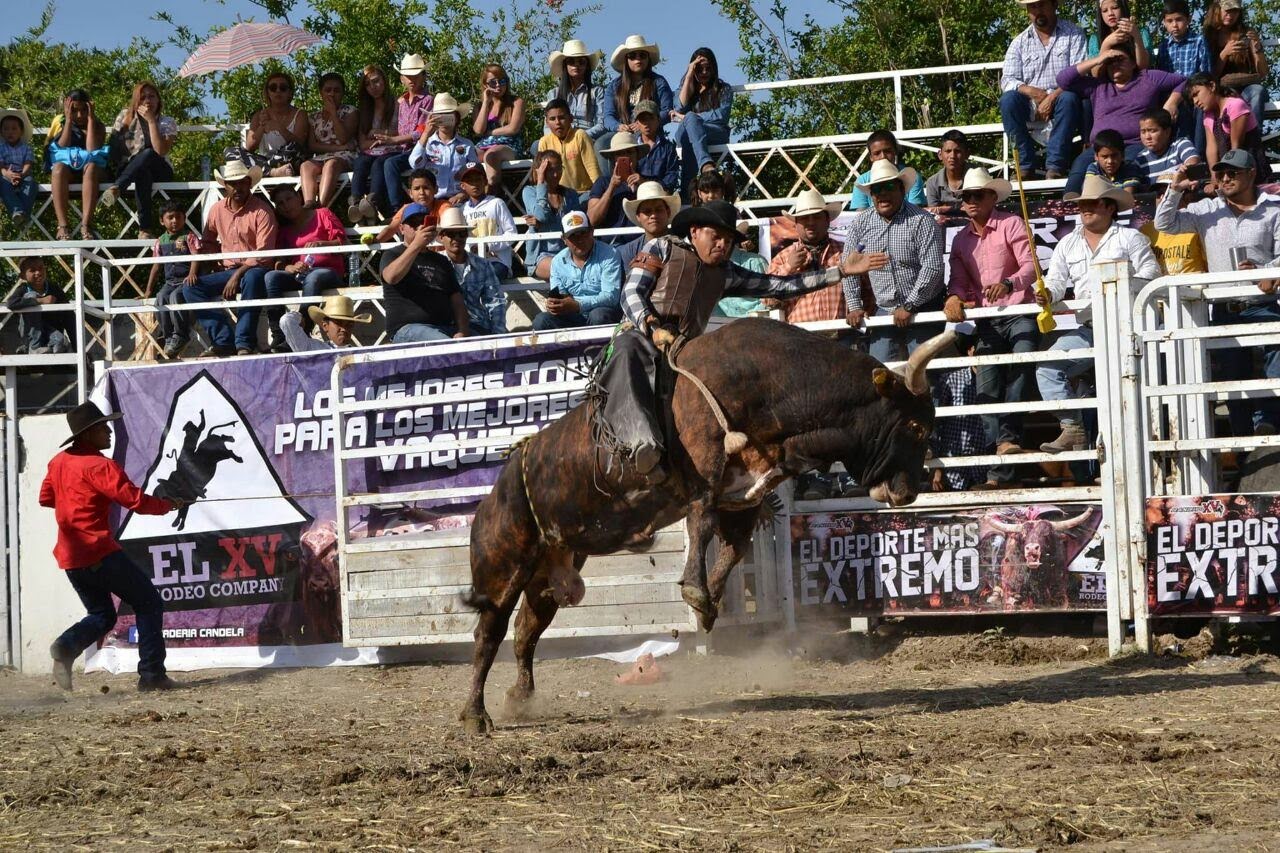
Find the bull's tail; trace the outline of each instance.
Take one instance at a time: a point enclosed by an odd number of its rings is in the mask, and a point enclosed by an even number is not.
[[[482,515],[486,503],[497,500],[505,490],[513,488],[517,491],[518,497],[524,504],[537,527],[537,518],[528,494],[524,476],[524,458],[531,435],[524,438],[514,444],[507,454],[507,463],[489,495],[485,497],[473,520],[471,542],[473,573],[473,586],[460,594],[460,600],[465,607],[478,612],[493,612],[499,608],[490,596],[478,591],[475,585],[475,561],[477,520],[483,525]],[[518,472],[515,477],[510,477],[508,468]],[[508,483],[509,478],[515,482]]]
[[[459,594],[463,605],[468,608],[480,612],[494,611],[497,608],[490,597],[479,593],[473,587],[465,592]]]

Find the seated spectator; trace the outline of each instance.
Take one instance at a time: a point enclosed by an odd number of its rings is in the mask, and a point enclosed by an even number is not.
[[[674,105],[673,93],[667,80],[652,69],[660,60],[660,47],[656,44],[649,44],[642,35],[630,35],[613,52],[610,63],[619,76],[613,79],[606,89],[603,101],[603,118],[606,132],[596,139],[595,149],[602,154],[606,149],[619,147],[611,142],[611,135],[623,130],[638,137],[642,129],[634,113],[634,106],[643,101],[651,101],[657,104],[657,112],[665,120],[670,114]]]
[[[1235,96],[1205,74],[1187,81],[1187,93],[1204,115],[1203,124],[1205,129],[1206,159],[1214,167],[1224,152],[1235,149],[1248,151],[1258,167],[1259,178],[1264,181],[1270,173],[1258,118],[1243,99]]]
[[[647,150],[629,130],[614,133],[610,147],[600,152],[610,164],[607,175],[603,175],[593,184],[587,206],[587,213],[593,228],[615,228],[628,227],[623,206],[624,201],[636,199],[636,189],[644,180],[636,165]],[[616,246],[630,240],[629,236],[615,235],[604,239]]]
[[[78,175],[82,185],[81,196],[82,220],[78,231],[82,240],[94,240],[92,226],[100,180],[108,164],[108,149],[104,124],[95,116],[93,103],[84,89],[72,89],[63,100],[63,113],[52,120],[49,130],[45,161],[51,171],[51,198],[57,222],[55,240],[66,240],[71,236],[68,223],[69,191],[73,177]]]
[[[891,131],[881,129],[870,133],[867,142],[867,157],[868,169],[859,175],[855,182],[855,190],[852,194],[849,206],[849,210],[863,210],[871,207],[872,203],[865,191],[872,174],[871,168],[877,162],[883,160],[896,167],[901,154],[900,148],[896,138]],[[923,182],[912,168],[911,173],[917,176],[909,189],[905,200],[912,205],[923,208],[927,204]]]
[[[1143,224],[1139,230],[1149,241],[1163,275],[1183,275],[1209,272],[1203,244],[1198,232],[1171,233],[1158,230],[1153,219]],[[1180,203],[1180,210],[1198,198],[1196,192],[1183,192]],[[1178,174],[1162,175],[1163,182],[1156,187],[1163,194]]]
[[[1125,158],[1126,146],[1118,131],[1106,128],[1095,135],[1093,143],[1094,161],[1088,165],[1085,174],[1099,176],[1114,186],[1134,192],[1146,184],[1146,174],[1143,168]],[[1064,200],[1074,198],[1073,193],[1064,193]]]
[[[1131,48],[1138,68],[1147,70],[1151,65],[1150,57],[1151,41],[1147,31],[1139,27],[1133,19],[1128,0],[1098,0],[1096,31],[1090,35],[1086,47],[1086,58],[1094,57],[1111,48]]]
[[[430,209],[420,205],[410,205],[403,213],[401,231],[403,244],[383,253],[380,260],[380,274],[383,281],[383,303],[386,314],[387,335],[393,343],[423,342],[467,337],[470,333],[468,311],[452,266],[445,257],[429,248],[437,229],[424,223]]]
[[[293,104],[295,88],[292,76],[283,72],[274,72],[266,78],[263,94],[266,106],[252,115],[245,137],[245,149],[266,159],[266,177],[286,177],[298,175],[301,163],[305,157],[307,143],[311,132],[307,114]]]
[[[720,78],[716,56],[708,47],[700,47],[694,51],[685,74],[680,83],[675,110],[661,117],[664,122],[668,117],[677,123],[672,142],[680,149],[681,176],[679,186],[687,188],[698,171],[715,170],[715,161],[708,146],[728,144],[730,138],[729,123],[732,107],[733,91],[730,85]]]
[[[246,166],[242,160],[233,160],[213,175],[226,194],[208,210],[199,249],[201,254],[228,254],[260,252],[276,248],[278,233],[276,215],[270,204],[251,191],[262,177],[262,168]],[[193,261],[184,288],[174,294],[173,306],[189,303],[234,301],[238,294],[248,301],[265,298],[265,274],[274,264],[273,258],[234,257],[218,262],[219,271],[198,275],[199,263]],[[234,340],[225,309],[202,309],[194,313],[212,344],[201,357],[219,357],[254,354],[258,348],[259,307],[238,309]],[[186,311],[174,310],[174,335],[166,343],[164,353],[167,358],[177,358],[189,340],[190,319]]]
[[[943,134],[938,156],[943,166],[925,182],[926,209],[937,215],[951,216],[960,214],[960,203],[959,190],[969,170],[970,147],[966,134],[956,129],[952,129]]]
[[[429,217],[435,217],[437,222],[444,210],[451,206],[449,198],[438,198],[438,187],[435,173],[425,168],[415,168],[405,178],[405,186],[409,201],[396,212],[388,223],[377,234],[365,233],[360,238],[363,244],[387,243],[399,236],[404,210],[415,203],[429,209],[428,224],[433,225]]]
[[[555,99],[547,103],[544,116],[549,132],[538,141],[538,152],[548,151],[556,153],[561,165],[561,183],[579,193],[588,191],[601,174],[591,139],[585,131],[573,125],[568,103],[560,99]]]
[[[793,207],[784,214],[796,231],[796,239],[783,244],[773,255],[767,270],[770,275],[791,276],[810,270],[837,267],[844,252],[844,243],[831,238],[829,231],[831,222],[839,215],[842,206],[840,202],[827,203],[821,193],[813,188],[799,194]],[[838,283],[785,300],[765,300],[764,307],[781,309],[785,323],[800,323],[843,319],[846,313],[842,285]]]
[[[659,182],[647,181],[638,186],[635,199],[623,201],[624,214],[629,222],[642,228],[644,233],[617,247],[620,263],[624,272],[630,268],[632,262],[644,244],[650,240],[666,235],[669,230],[669,224],[680,208],[680,198],[673,193],[668,194]]]
[[[1095,176],[1086,176],[1083,192],[1075,201],[1079,208],[1080,224],[1055,247],[1045,281],[1047,294],[1036,293],[1036,301],[1043,305],[1062,301],[1072,289],[1074,299],[1092,301],[1092,265],[1108,261],[1127,261],[1134,291],[1160,274],[1148,240],[1136,230],[1116,223],[1117,214],[1133,208],[1133,199],[1129,192],[1114,186]],[[1092,389],[1084,376],[1092,369],[1093,360],[1041,363],[1036,372],[1037,384],[1043,401],[1058,401],[1089,396]],[[1078,311],[1074,318],[1064,315],[1058,316],[1058,328],[1046,338],[1047,351],[1068,351],[1093,347],[1093,319],[1090,305]],[[1081,411],[1063,410],[1058,413],[1061,429],[1060,435],[1052,441],[1041,444],[1041,451],[1052,453],[1085,449],[1087,441]],[[1069,383],[1078,380],[1073,389]]]
[[[467,163],[479,162],[479,154],[475,145],[469,140],[458,136],[458,126],[466,112],[470,109],[469,105],[459,105],[454,97],[445,91],[435,97],[433,108],[417,142],[410,155],[409,164],[414,169],[427,169],[434,173],[438,188],[435,196],[448,201],[450,205],[460,204],[463,199],[463,192],[456,179],[460,169]]]
[[[1280,199],[1258,189],[1254,159],[1246,150],[1234,149],[1225,153],[1212,168],[1219,192],[1180,210],[1183,195],[1195,187],[1181,168],[1157,206],[1154,223],[1157,230],[1169,234],[1199,234],[1207,254],[1209,273],[1270,267],[1280,262]],[[1212,305],[1210,322],[1216,326],[1280,322],[1280,310],[1276,302],[1276,280],[1256,281],[1258,295]],[[1274,431],[1280,424],[1280,413],[1273,399],[1234,399],[1226,402],[1233,435],[1243,436]],[[1252,372],[1253,347],[1218,350],[1214,365],[1215,380],[1224,381],[1249,378]],[[1280,346],[1266,345],[1263,349],[1264,376],[1269,379],[1280,379]],[[1233,264],[1232,252],[1244,251],[1245,261]]]
[[[1174,139],[1173,121],[1168,112],[1161,108],[1155,108],[1144,114],[1139,125],[1140,139],[1144,149],[1134,159],[1134,164],[1143,174],[1142,184],[1153,185],[1159,177],[1171,175],[1181,165],[1199,163],[1201,159],[1192,143],[1186,138]]]
[[[401,150],[401,146],[393,141],[396,135],[398,122],[397,100],[390,90],[384,72],[376,66],[368,65],[361,71],[357,110],[357,141],[359,149],[352,170],[348,219],[353,224],[377,220],[379,213],[377,199],[388,197],[382,165],[385,159]],[[398,172],[394,180],[399,181]]]
[[[1160,44],[1155,66],[1159,70],[1178,74],[1188,79],[1198,74],[1212,75],[1214,68],[1204,34],[1192,30],[1190,9],[1187,0],[1164,0],[1162,22],[1166,34]],[[1197,151],[1204,151],[1203,115],[1192,104],[1189,93],[1185,93],[1176,122],[1176,137],[1190,140]]]
[[[1000,112],[1005,133],[1013,140],[1023,176],[1029,179],[1039,166],[1039,159],[1029,126],[1032,121],[1052,123],[1044,159],[1045,177],[1052,180],[1065,177],[1072,160],[1073,139],[1081,127],[1083,100],[1078,94],[1061,88],[1057,82],[1058,72],[1085,59],[1086,41],[1084,33],[1076,24],[1058,18],[1058,0],[1018,0],[1030,19],[1030,25],[1013,39],[1006,51],[1001,82]]]
[[[74,337],[69,319],[75,315],[64,312],[40,312],[20,313],[20,331],[27,354],[61,354],[71,350]],[[64,304],[68,301],[62,291],[48,280],[45,262],[42,257],[25,257],[19,260],[20,283],[7,299],[6,306],[10,311],[19,311],[43,305]]]
[[[731,176],[717,170],[702,171],[689,186],[690,206],[697,206],[702,205],[714,200],[723,200],[732,203],[736,201],[736,187]]]
[[[467,239],[471,228],[457,207],[448,207],[441,215],[437,232],[445,256],[452,265],[468,312],[471,335],[506,334],[506,301],[499,276],[501,267],[494,261],[479,257],[467,251]]]
[[[358,117],[356,108],[344,103],[345,85],[342,75],[330,72],[321,76],[318,86],[322,107],[309,115],[310,135],[308,146],[312,156],[301,164],[301,192],[304,205],[311,208],[322,207],[328,208],[336,198],[339,176],[351,169],[357,155]]]
[[[161,114],[162,105],[158,89],[150,81],[135,85],[129,106],[121,111],[114,124],[110,147],[116,179],[101,196],[98,203],[110,208],[121,193],[134,186],[140,239],[152,239],[154,227],[153,182],[173,181],[174,173],[167,156],[177,138],[178,128],[175,120]]]
[[[769,263],[755,251],[758,245],[758,232],[752,229],[747,219],[740,218],[736,225],[740,238],[734,245],[730,258],[731,264],[753,273],[766,273]],[[762,299],[751,296],[724,296],[717,302],[711,316],[730,317],[741,317],[752,316],[766,310]],[[624,274],[627,269],[624,265]]]
[[[304,297],[319,297],[324,291],[343,287],[346,255],[330,253],[313,254],[305,250],[346,245],[345,229],[335,214],[327,208],[309,208],[304,205],[297,189],[291,183],[274,186],[270,193],[280,222],[276,248],[302,250],[301,255],[282,261],[275,259],[277,267],[264,275],[267,298],[280,298],[287,292],[301,291]],[[283,307],[269,307],[266,311],[269,323],[269,351],[286,352],[289,346],[279,324],[284,312]],[[304,331],[310,333],[310,327],[304,322]]]
[[[24,110],[16,109],[0,110],[0,200],[4,203],[16,231],[23,229],[27,223],[35,201],[36,185],[33,174],[34,164],[34,154],[31,147],[32,130],[29,118]]]
[[[583,201],[575,189],[562,183],[562,156],[549,146],[544,146],[535,157],[532,170],[532,180],[522,189],[522,199],[526,213],[524,217],[526,226],[533,232],[555,231],[559,229],[563,216],[573,210],[584,210]],[[535,277],[549,281],[552,258],[565,247],[560,239],[526,242],[526,261],[532,261]]]
[[[544,110],[548,110],[552,101],[562,100],[567,104],[572,120],[572,129],[584,131],[592,144],[606,132],[603,117],[604,88],[593,83],[593,75],[602,56],[599,51],[590,51],[581,40],[573,39],[564,43],[562,50],[551,52],[549,59],[552,77],[556,82],[544,97]],[[542,144],[541,139],[530,146],[530,158],[534,157]],[[597,156],[597,172],[603,172],[603,161]]]
[[[513,94],[510,89],[510,80],[502,65],[491,63],[485,66],[481,76],[482,94],[480,108],[475,114],[472,130],[477,139],[476,146],[491,184],[500,184],[503,162],[524,157],[524,144],[522,140],[525,118],[525,98]]]
[[[644,150],[635,168],[643,180],[657,181],[668,191],[675,192],[679,190],[679,180],[680,166],[675,146],[665,134],[657,104],[651,101],[642,101],[636,105],[633,112],[641,129],[637,142]]]
[[[1270,70],[1259,33],[1248,25],[1242,0],[1217,0],[1205,13],[1203,30],[1214,65],[1213,75],[1221,86],[1234,91],[1246,102],[1257,121],[1262,120],[1267,99],[1266,83]]]
[[[410,167],[410,149],[425,131],[433,106],[433,97],[424,91],[426,83],[426,63],[420,54],[406,54],[398,67],[404,92],[395,99],[394,131],[370,131],[368,140],[381,153],[366,155],[370,158],[362,164],[358,158],[356,170],[372,176],[372,185],[357,207],[364,218],[375,219],[377,214],[387,217],[404,203],[402,192],[401,174]],[[356,180],[353,174],[353,199],[356,194]],[[359,191],[365,192],[364,181],[360,181]]]
[[[466,220],[472,227],[472,235],[478,237],[517,235],[515,224],[509,209],[504,201],[490,194],[486,171],[477,163],[472,162],[463,166],[455,176],[461,186],[465,198],[460,208]],[[483,253],[499,264],[501,279],[511,278],[513,269],[513,243],[486,244]]]
[[[143,300],[151,298],[158,280],[164,278],[154,302],[157,309],[156,337],[161,347],[177,333],[173,313],[167,308],[185,284],[191,269],[191,264],[187,260],[153,265],[143,295]],[[165,204],[161,214],[161,224],[164,230],[152,249],[155,257],[193,255],[199,253],[199,238],[187,231],[185,211],[181,202],[170,200]]]
[[[358,346],[352,334],[355,323],[365,325],[372,321],[369,313],[354,314],[354,303],[349,297],[342,295],[333,295],[326,298],[321,306],[308,305],[306,320],[299,311],[286,312],[279,323],[290,350],[296,353]],[[309,329],[319,326],[323,336],[322,340],[311,336]]]
[[[620,300],[622,270],[616,250],[604,242],[596,240],[587,217],[582,211],[572,211],[563,218],[561,227],[566,248],[557,254],[552,264],[551,287],[544,310],[535,315],[532,325],[534,330],[539,331],[586,326],[615,324],[622,319]]]

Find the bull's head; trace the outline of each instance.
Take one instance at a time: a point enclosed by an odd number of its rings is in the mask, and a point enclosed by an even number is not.
[[[1093,510],[1086,510],[1075,518],[1058,521],[1035,519],[1019,523],[1011,523],[995,519],[989,521],[992,528],[1009,536],[1016,536],[1020,538],[1025,566],[1030,569],[1039,569],[1048,556],[1062,553],[1061,543],[1056,534],[1068,531],[1078,526],[1090,518]]]

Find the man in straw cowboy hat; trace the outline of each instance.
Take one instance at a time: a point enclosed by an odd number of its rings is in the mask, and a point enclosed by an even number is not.
[[[1096,276],[1092,265],[1109,261],[1127,262],[1134,292],[1161,273],[1147,238],[1134,229],[1120,225],[1116,220],[1118,214],[1134,207],[1131,194],[1094,174],[1085,178],[1081,195],[1074,200],[1079,210],[1080,224],[1056,245],[1045,280],[1047,294],[1036,293],[1036,300],[1042,304],[1061,301],[1072,288],[1076,299],[1091,300]],[[1041,363],[1035,374],[1043,401],[1058,401],[1087,396],[1087,383],[1080,381],[1073,390],[1070,381],[1081,379],[1092,367],[1092,360]],[[1093,346],[1092,316],[1090,307],[1085,307],[1074,318],[1059,317],[1056,330],[1048,338],[1050,351],[1069,351]],[[1040,445],[1043,452],[1056,452],[1085,449],[1086,437],[1081,412],[1077,410],[1063,410],[1058,413],[1062,433],[1054,440]]]
[[[702,334],[718,301],[725,295],[787,298],[835,284],[844,276],[858,276],[890,262],[885,254],[848,254],[840,266],[788,276],[755,273],[730,263],[733,246],[742,236],[737,227],[737,211],[731,203],[714,200],[706,205],[684,209],[673,218],[670,235],[649,241],[633,262],[623,288],[623,308],[631,327],[613,338],[611,355],[598,378],[598,387],[605,393],[604,419],[610,427],[614,446],[606,448],[626,460],[655,483],[666,477],[662,468],[663,444],[656,414],[654,379],[657,359],[679,336],[692,337]]]
[[[162,690],[177,686],[166,674],[162,625],[163,601],[148,577],[125,554],[112,533],[109,516],[111,504],[119,504],[132,512],[162,516],[188,505],[186,500],[148,496],[131,481],[120,466],[101,452],[111,447],[112,433],[108,423],[123,417],[120,413],[105,415],[93,402],[82,403],[66,415],[72,436],[62,443],[70,446],[51,460],[39,494],[40,505],[54,509],[59,533],[53,555],[87,610],[87,615],[60,635],[51,646],[55,680],[65,691],[72,688],[72,665],[79,654],[102,637],[115,625],[117,616],[113,595],[130,605],[136,615],[139,659],[139,690]]]
[[[26,224],[35,201],[36,185],[33,173],[35,160],[31,145],[32,131],[30,121],[25,110],[17,109],[0,109],[0,200],[8,210],[14,229],[20,229]]]
[[[495,261],[480,257],[466,250],[471,228],[458,208],[449,206],[441,214],[437,230],[437,237],[441,244],[444,256],[452,265],[465,302],[472,334],[481,335],[502,334],[507,332],[506,319],[507,302],[501,286],[500,273],[502,268]]]
[[[618,247],[618,255],[624,271],[628,268],[645,243],[668,234],[671,219],[677,214],[681,206],[679,196],[674,193],[668,194],[660,183],[652,180],[640,184],[636,191],[636,198],[623,201],[623,212],[629,222],[642,228],[644,233]]]
[[[561,229],[566,246],[553,259],[550,275],[551,289],[546,309],[534,317],[532,327],[538,331],[591,325],[610,325],[618,322],[623,315],[618,303],[623,272],[617,251],[611,246],[595,238],[589,221],[583,211],[570,211],[562,217]]]
[[[807,189],[798,196],[794,206],[783,215],[795,231],[795,240],[774,253],[767,271],[775,275],[794,275],[810,269],[825,269],[839,266],[844,244],[831,238],[829,231],[831,222],[839,215],[842,206],[840,202],[827,202],[821,193],[815,189]],[[784,321],[791,323],[836,320],[845,317],[845,310],[842,287],[834,285],[787,300],[771,301],[782,309]]]
[[[421,342],[470,336],[468,312],[452,266],[444,256],[428,248],[436,234],[436,224],[427,222],[429,207],[413,204],[404,210],[401,231],[403,244],[383,253],[380,259],[380,274],[383,280],[383,302],[386,314],[387,334],[393,343]]]
[[[628,225],[623,206],[625,201],[636,199],[636,193],[640,185],[651,178],[641,170],[641,160],[649,151],[648,147],[629,131],[624,130],[613,134],[610,146],[600,152],[610,164],[609,174],[602,174],[592,186],[587,204],[587,214],[594,228],[622,228]],[[616,246],[629,240],[627,236],[612,236],[605,239]]]
[[[226,163],[215,175],[225,194],[208,212],[199,248],[201,254],[232,254],[260,252],[277,248],[277,218],[271,204],[251,191],[263,175],[259,166],[247,167],[240,159]],[[192,263],[186,286],[175,292],[171,305],[216,301],[234,301],[239,295],[246,299],[263,299],[266,293],[265,276],[274,264],[274,258],[234,257],[217,261],[218,271],[198,276],[198,262]],[[239,309],[233,338],[225,309],[197,310],[194,315],[210,339],[211,345],[202,355],[220,357],[251,354],[258,351],[258,322],[261,308]],[[187,311],[175,310],[173,319],[174,333],[166,343],[165,352],[173,357],[179,354],[189,338],[190,319]]]
[[[283,315],[280,326],[290,350],[295,353],[357,346],[352,336],[353,326],[357,324],[366,325],[372,321],[369,313],[354,314],[354,301],[349,296],[335,295],[327,297],[321,306],[308,306],[306,310],[311,322],[320,328],[324,340],[318,340],[305,331],[302,315],[299,311],[290,311]]]
[[[963,212],[971,221],[953,240],[950,258],[950,278],[944,312],[952,323],[965,320],[965,309],[1027,304],[1035,301],[1036,272],[1026,228],[1018,215],[995,209],[1012,191],[1009,181],[993,177],[982,167],[969,168],[957,193]],[[1035,352],[1040,347],[1036,316],[1028,314],[981,319],[977,322],[975,352],[979,355]],[[1030,364],[988,365],[977,368],[977,401],[983,404],[1026,401],[1032,386],[1034,366]],[[1024,416],[1021,412],[982,416],[989,443],[1001,455],[1021,453]],[[1003,465],[989,468],[987,483],[994,488],[1013,481],[1012,467]]]

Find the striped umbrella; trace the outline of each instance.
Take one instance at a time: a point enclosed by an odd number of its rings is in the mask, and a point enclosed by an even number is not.
[[[241,22],[220,33],[198,48],[186,61],[178,73],[181,78],[228,70],[265,59],[289,55],[304,48],[321,42],[320,38],[304,30],[289,25],[271,22]]]

